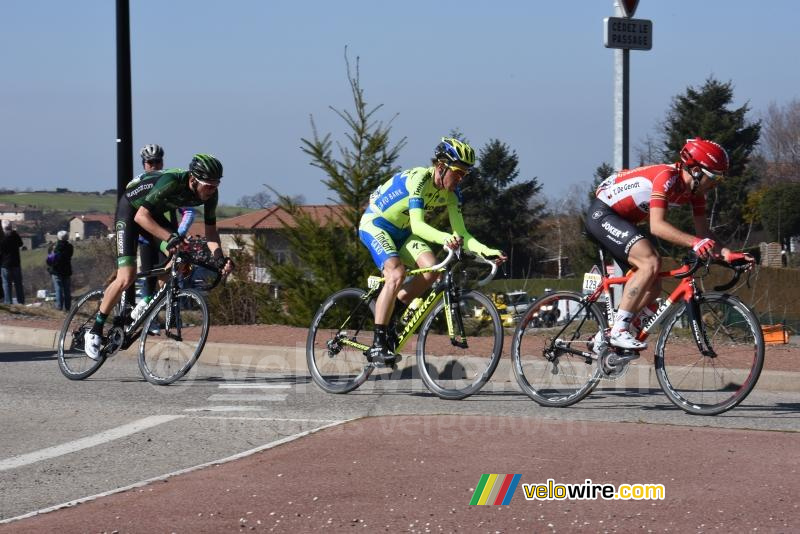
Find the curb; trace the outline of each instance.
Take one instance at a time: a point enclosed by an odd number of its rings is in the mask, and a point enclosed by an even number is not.
[[[256,372],[285,372],[290,374],[307,373],[304,343],[298,343],[295,347],[222,343],[206,343],[200,361],[205,364],[223,367],[236,367]],[[0,325],[0,343],[34,346],[55,350],[59,331],[45,329]],[[629,369],[628,373],[619,380],[605,381],[599,384],[599,388],[626,389],[634,388],[660,389],[653,366],[633,364]],[[778,371],[765,370],[761,372],[756,390],[800,393],[800,372]],[[493,376],[492,382],[503,381],[516,382],[510,360],[505,354]],[[413,355],[405,356],[395,372],[401,377],[418,377],[416,370],[416,359]],[[138,357],[138,344],[134,343],[131,347],[120,353],[128,357]]]

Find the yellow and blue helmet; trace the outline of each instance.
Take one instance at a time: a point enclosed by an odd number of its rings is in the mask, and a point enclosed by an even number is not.
[[[456,139],[443,137],[435,150],[435,158],[450,163],[459,163],[467,167],[472,167],[475,163],[475,152],[471,146]]]

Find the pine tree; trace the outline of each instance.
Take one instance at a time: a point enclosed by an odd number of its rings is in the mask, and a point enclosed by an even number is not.
[[[267,259],[267,266],[275,283],[280,287],[286,308],[281,322],[298,325],[307,326],[320,303],[333,292],[348,286],[363,286],[367,275],[376,270],[366,248],[361,243],[358,236],[358,225],[371,193],[381,184],[401,169],[394,165],[406,138],[392,146],[389,140],[392,119],[385,123],[375,118],[382,105],[369,108],[361,86],[358,57],[353,72],[345,48],[345,58],[348,80],[352,93],[354,109],[350,111],[330,107],[349,127],[345,142],[336,142],[339,155],[335,157],[330,133],[320,137],[312,116],[311,121],[313,135],[311,139],[302,139],[302,151],[311,157],[311,165],[322,170],[327,177],[321,180],[334,195],[329,199],[339,206],[339,211],[323,221],[317,220],[290,198],[275,192],[280,207],[287,211],[294,221],[294,225],[284,224],[282,231],[297,262],[282,262],[263,245],[255,246]]]
[[[741,241],[749,227],[744,222],[742,210],[746,203],[748,192],[758,184],[759,177],[748,165],[752,153],[759,139],[761,127],[760,121],[748,122],[746,116],[749,109],[747,104],[735,109],[729,109],[734,99],[732,82],[722,83],[710,76],[699,90],[689,86],[685,93],[674,98],[663,126],[664,140],[663,155],[666,161],[679,161],[679,153],[688,138],[699,137],[714,140],[726,148],[730,158],[730,169],[724,182],[708,195],[707,212],[712,230],[724,242]],[[669,220],[686,230],[692,229],[690,215],[671,214]]]
[[[542,187],[536,178],[519,181],[518,156],[508,145],[494,138],[478,151],[478,163],[461,185],[464,203],[463,210],[465,223],[470,232],[480,241],[490,246],[502,249],[509,257],[508,268],[512,277],[528,277],[534,259],[538,254],[535,246],[536,234],[540,219],[545,210],[544,204],[538,197]]]

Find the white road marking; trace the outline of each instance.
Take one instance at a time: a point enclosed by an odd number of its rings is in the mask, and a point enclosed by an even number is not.
[[[292,387],[288,384],[265,384],[243,383],[236,384],[235,382],[230,384],[223,384],[219,385],[219,389],[288,389]]]
[[[59,445],[16,456],[0,461],[0,471],[10,470],[44,460],[53,458],[95,446],[130,435],[184,416],[180,415],[160,415],[147,417],[97,434]]]
[[[248,394],[215,394],[208,397],[208,400],[212,402],[233,401],[284,401],[288,395],[284,394]]]
[[[153,482],[165,480],[169,478],[212,466],[226,463],[287,443],[328,428],[355,420],[355,419],[337,421],[317,428],[301,432],[234,455],[220,460],[216,460],[155,477],[123,487],[38,510],[18,516],[6,519],[0,519],[0,524],[8,523],[64,508],[71,507],[81,503],[148,485]]]

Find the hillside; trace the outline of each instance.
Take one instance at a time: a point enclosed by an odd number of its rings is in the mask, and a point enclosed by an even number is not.
[[[116,205],[116,196],[112,194],[100,194],[96,192],[19,192],[11,194],[0,194],[0,203],[19,208],[29,208],[47,211],[90,212],[114,213]],[[241,207],[220,205],[217,209],[217,218],[227,218],[250,212],[255,210]]]

